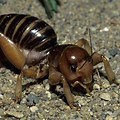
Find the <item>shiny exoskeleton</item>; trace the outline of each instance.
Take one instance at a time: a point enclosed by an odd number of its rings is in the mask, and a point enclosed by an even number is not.
[[[93,84],[93,66],[101,62],[103,62],[108,78],[110,82],[111,83],[115,82],[115,74],[114,74],[108,61],[105,56],[102,55],[97,53],[91,53],[91,49],[87,41],[88,40],[82,39],[78,40],[74,46],[73,44],[59,45],[57,44],[56,35],[52,27],[42,20],[39,19],[35,17],[29,15],[19,14],[8,14],[6,15],[1,15],[0,18],[0,48],[6,59],[14,66],[19,70],[20,70],[20,74],[18,75],[15,92],[16,97],[16,101],[20,101],[22,93],[22,80],[23,76],[25,76],[33,78],[42,78],[48,75],[49,83],[52,85],[56,85],[60,83],[64,84],[63,85],[64,93],[66,97],[68,103],[71,108],[75,107],[76,105],[74,103],[73,96],[71,92],[70,88],[73,87],[81,91],[81,92],[85,92],[90,93],[91,90],[92,92]]]
[[[44,21],[32,16],[21,14],[9,14],[7,15],[1,15],[0,18],[0,32],[9,38],[11,42],[13,42],[18,47],[19,47],[23,54],[25,55],[26,59],[26,64],[32,65],[35,61],[35,63],[39,63],[39,62],[44,60],[44,59],[47,55],[47,53],[51,48],[57,44],[56,39],[56,35],[54,31],[50,25],[49,25],[45,22]]]

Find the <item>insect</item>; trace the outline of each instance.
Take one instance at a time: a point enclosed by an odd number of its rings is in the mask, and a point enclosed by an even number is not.
[[[17,68],[21,72],[18,74],[15,92],[16,100],[18,103],[21,99],[22,93],[22,78],[25,76],[37,79],[38,78],[42,78],[48,75],[49,83],[52,85],[62,84],[64,92],[68,105],[72,108],[76,107],[76,105],[74,101],[73,95],[70,89],[72,87],[76,88],[77,89],[81,91],[79,92],[85,92],[89,93],[92,91],[93,87],[93,66],[101,62],[103,62],[108,78],[108,79],[111,83],[115,82],[115,75],[111,68],[109,62],[106,58],[106,57],[100,54],[96,53],[91,53],[91,48],[87,40],[83,39],[78,40],[74,45],[72,44],[57,45],[57,38],[55,33],[51,26],[49,25],[45,22],[44,21],[32,16],[20,14],[7,14],[5,15],[1,15],[0,18],[0,48],[5,57],[11,64]],[[81,47],[84,46],[84,48]]]

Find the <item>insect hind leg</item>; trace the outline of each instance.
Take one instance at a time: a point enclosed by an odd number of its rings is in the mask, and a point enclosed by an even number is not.
[[[87,40],[83,38],[80,39],[74,44],[80,47],[84,47],[84,48],[89,54],[90,56],[92,53],[91,48]]]

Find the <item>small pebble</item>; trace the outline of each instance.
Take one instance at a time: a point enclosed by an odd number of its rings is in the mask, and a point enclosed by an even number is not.
[[[119,49],[117,48],[113,48],[109,50],[109,54],[113,57],[115,57],[115,55],[117,55],[119,51]]]
[[[3,113],[7,116],[12,116],[18,118],[22,118],[24,115],[22,113],[14,111],[6,111]]]
[[[96,84],[94,84],[93,87],[93,89],[100,90],[100,85]]]
[[[46,93],[48,98],[51,99],[51,93],[48,91],[44,92]]]
[[[81,107],[81,104],[83,106],[87,104],[87,101],[81,99],[81,100],[78,101]]]
[[[3,95],[1,93],[0,95],[0,99],[2,100],[3,99]]]
[[[48,85],[48,79],[45,79],[43,82],[44,87],[47,83]]]
[[[101,95],[100,93],[100,98],[104,100],[109,101],[111,100],[111,97],[109,93],[102,93]]]
[[[118,79],[116,80],[119,85],[120,83],[120,79]]]
[[[108,32],[110,28],[108,27],[104,27],[104,28],[99,31],[101,32]]]
[[[36,112],[38,109],[39,108],[35,106],[31,106],[33,107],[30,107],[31,112]]]
[[[7,0],[0,0],[0,4],[4,4],[3,5],[7,3]]]
[[[45,89],[48,91],[50,89],[50,85],[48,83],[45,85]]]
[[[111,116],[107,116],[105,120],[113,120],[113,117]]]
[[[90,115],[93,116],[95,114],[91,111],[90,110]]]
[[[103,83],[102,85],[103,89],[104,87],[105,89],[110,87],[110,85],[109,81],[107,81]]]
[[[118,116],[119,114],[120,116],[120,109],[118,109],[114,111],[111,116],[114,117]]]
[[[4,111],[1,107],[0,109],[0,116],[3,116],[4,115]]]
[[[63,87],[62,87],[59,85],[56,86],[56,91],[61,92],[59,93],[63,93]]]
[[[39,102],[39,100],[40,98],[34,94],[32,93],[30,93],[27,98],[27,104],[28,106],[32,106]]]

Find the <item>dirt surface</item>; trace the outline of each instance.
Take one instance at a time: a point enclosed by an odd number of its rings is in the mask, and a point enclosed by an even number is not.
[[[93,77],[97,80],[100,79],[103,84],[99,85],[99,82],[95,81],[93,90],[90,96],[86,95],[82,95],[79,93],[75,93],[74,97],[77,102],[81,105],[81,111],[71,110],[69,107],[63,100],[64,99],[63,95],[57,95],[49,90],[49,86],[47,78],[43,82],[39,84],[32,79],[24,78],[23,83],[24,89],[22,95],[22,99],[19,105],[14,102],[15,97],[14,92],[17,74],[8,69],[2,67],[0,70],[0,120],[19,120],[17,119],[24,120],[120,120],[120,85],[112,84],[114,85],[110,85],[108,81],[105,77],[101,76],[100,78],[96,75]],[[88,34],[84,35],[84,33],[87,27],[90,27],[91,31],[92,41],[92,45],[94,50],[105,55],[109,60],[113,70],[116,75],[116,80],[120,83],[120,23],[120,0],[73,0],[61,0],[62,5],[59,9],[59,13],[54,15],[54,16],[50,21],[47,17],[43,8],[38,0],[0,0],[0,14],[15,13],[20,13],[29,14],[41,18],[50,24],[55,30],[58,37],[58,41],[60,44],[69,43],[73,43],[82,37],[83,37],[89,40]],[[103,65],[101,63],[98,67],[104,71]],[[31,81],[33,84],[28,87],[28,85]],[[58,85],[57,89],[61,89]]]

